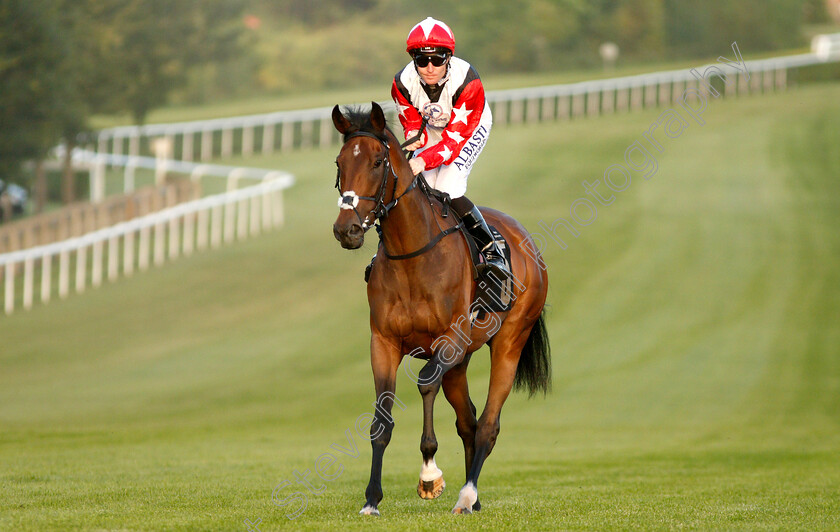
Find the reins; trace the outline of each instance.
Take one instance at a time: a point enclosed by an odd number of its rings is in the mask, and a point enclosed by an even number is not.
[[[342,209],[353,209],[365,233],[372,227],[376,227],[381,240],[381,229],[376,222],[387,217],[388,213],[396,206],[401,198],[410,192],[421,183],[420,188],[428,198],[431,194],[431,189],[422,177],[422,173],[414,176],[411,182],[404,192],[396,196],[398,177],[390,160],[390,147],[387,141],[371,133],[359,131],[346,135],[345,143],[355,137],[367,137],[374,138],[382,144],[386,152],[386,156],[383,162],[383,174],[380,186],[376,196],[359,196],[353,191],[344,192],[339,199],[338,206]],[[463,224],[460,220],[458,223],[442,231],[433,238],[423,247],[413,252],[399,255],[392,255],[388,253],[383,244],[384,255],[391,260],[404,260],[416,257],[430,250],[444,237],[461,229]],[[420,139],[425,129],[426,121],[424,120],[421,128],[417,135],[406,140],[400,147],[406,157],[414,152],[403,149]],[[363,218],[356,207],[361,199],[375,202],[374,208]],[[391,202],[385,203],[385,194],[389,170],[394,179],[394,183]],[[447,217],[448,205],[445,200],[440,200],[443,204],[443,216]],[[337,174],[335,187],[340,190],[340,168]],[[373,214],[373,220],[368,219]]]

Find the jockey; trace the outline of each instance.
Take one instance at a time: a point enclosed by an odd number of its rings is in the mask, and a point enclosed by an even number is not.
[[[391,94],[397,106],[400,121],[407,139],[417,135],[425,118],[427,125],[420,139],[406,148],[416,152],[410,162],[414,175],[421,173],[432,188],[449,195],[453,209],[477,243],[486,263],[476,266],[480,269],[492,268],[501,280],[509,276],[501,250],[480,211],[465,195],[469,173],[487,141],[492,124],[491,110],[485,98],[483,86],[475,69],[467,62],[454,56],[455,42],[453,32],[445,23],[429,17],[413,27],[407,37],[407,51],[413,59],[394,78]]]

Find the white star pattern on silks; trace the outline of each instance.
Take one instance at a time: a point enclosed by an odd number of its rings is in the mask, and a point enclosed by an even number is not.
[[[445,133],[453,140],[458,143],[459,143],[464,140],[464,137],[462,136],[457,132],[449,130],[446,130]]]
[[[452,152],[448,147],[444,146],[444,148],[439,152],[441,156],[442,156],[444,161],[448,160],[449,158],[452,154]]]
[[[452,123],[462,122],[467,125],[467,117],[474,111],[466,109],[466,102],[463,102],[460,108],[453,108],[453,110],[455,117]]]
[[[420,26],[424,33],[424,37],[427,39],[437,23],[430,17],[420,22]]]
[[[410,106],[405,106],[398,104],[397,105],[397,106],[399,110],[399,114],[407,118],[408,118],[406,114],[405,113],[406,110],[410,108]]]

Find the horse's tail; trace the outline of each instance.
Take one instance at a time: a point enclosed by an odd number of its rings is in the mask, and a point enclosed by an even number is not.
[[[545,394],[550,390],[552,373],[549,341],[544,321],[544,310],[532,328],[520,357],[515,375],[514,390],[527,390],[530,397],[541,391]]]

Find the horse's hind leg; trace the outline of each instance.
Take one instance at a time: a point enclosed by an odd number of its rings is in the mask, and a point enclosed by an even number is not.
[[[442,471],[437,467],[434,458],[438,445],[433,425],[433,412],[434,402],[442,383],[443,369],[433,357],[424,367],[419,374],[418,386],[423,402],[423,428],[420,447],[423,461],[417,492],[422,499],[435,499],[441,495],[445,487]]]
[[[435,463],[434,458],[438,445],[433,425],[433,414],[434,402],[443,382],[445,375],[464,360],[465,345],[457,345],[450,340],[454,334],[448,337],[450,342],[440,344],[446,346],[438,349],[420,372],[417,382],[423,403],[423,429],[420,446],[423,459],[423,467],[421,471],[421,478],[417,490],[420,497],[426,499],[435,499],[443,492],[445,485],[442,472]]]
[[[467,368],[471,355],[467,355],[462,363],[453,368],[444,375],[442,385],[445,396],[455,411],[456,415],[456,429],[463,442],[465,454],[465,465],[466,475],[469,475],[475,452],[475,438],[477,426],[476,409],[470,398],[466,373]],[[480,504],[477,500],[471,509],[475,511],[480,510]]]
[[[509,322],[506,322],[491,343],[491,370],[489,390],[486,405],[478,421],[475,439],[475,454],[468,473],[466,482],[460,492],[458,501],[453,509],[453,513],[471,513],[478,502],[478,478],[485,460],[493,450],[500,428],[499,418],[501,410],[512,388],[520,355],[529,335],[514,332],[504,335],[506,327],[510,332]]]

